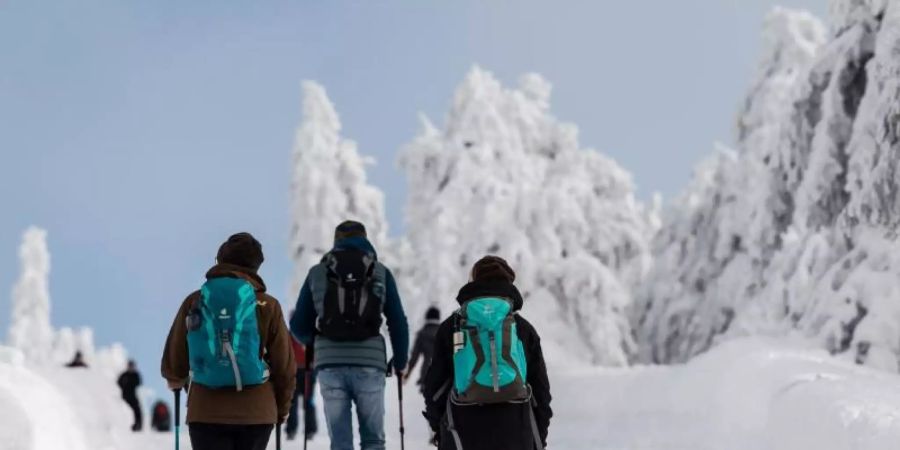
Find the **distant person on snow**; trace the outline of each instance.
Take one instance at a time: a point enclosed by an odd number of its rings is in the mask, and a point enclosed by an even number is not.
[[[73,360],[66,364],[66,367],[71,368],[87,368],[88,366],[84,360],[83,355],[81,351],[76,351],[75,356],[74,354]]]
[[[168,405],[164,402],[160,400],[154,404],[152,410],[151,427],[155,430],[161,432],[167,432],[171,430],[172,423],[170,410]]]
[[[375,250],[368,240],[364,224],[347,220],[336,227],[334,248],[322,258],[322,262],[311,269],[301,289],[295,314],[291,321],[291,331],[303,344],[314,349],[314,367],[318,374],[332,450],[353,450],[352,404],[356,405],[362,450],[384,450],[385,378],[388,368],[385,339],[381,336],[382,315],[386,318],[393,351],[392,370],[402,377],[407,362],[409,338],[407,321],[393,275],[377,258]]]
[[[216,265],[207,272],[205,284],[186,298],[177,312],[166,342],[161,363],[161,372],[171,390],[180,390],[190,382],[187,412],[190,438],[193,450],[262,450],[266,448],[273,427],[287,418],[294,387],[296,370],[289,333],[278,301],[266,293],[266,286],[257,272],[264,260],[261,244],[248,233],[239,233],[232,236],[219,248]]]
[[[301,400],[303,407],[304,428],[305,438],[310,439],[316,434],[318,426],[315,407],[312,394],[315,384],[315,371],[311,368],[312,352],[307,352],[307,348],[293,337],[292,342],[295,359],[297,363],[296,388],[293,395],[291,406],[285,429],[287,439],[292,440],[296,437],[299,427],[299,407]]]
[[[486,256],[475,264],[471,273],[471,281],[460,289],[457,299],[461,308],[441,324],[437,333],[432,363],[425,379],[426,417],[435,435],[434,444],[441,450],[541,450],[545,448],[552,414],[550,388],[539,337],[532,325],[517,313],[524,306],[523,298],[514,284],[515,274],[505,260],[495,256]]]
[[[142,383],[141,377],[136,368],[136,363],[132,360],[128,362],[126,371],[119,376],[117,383],[121,390],[123,400],[126,402],[133,411],[134,419],[132,430],[136,432],[142,430],[143,420],[140,403],[137,394],[137,389]]]
[[[422,365],[417,383],[421,392],[424,380],[432,359],[435,339],[441,320],[440,310],[432,306],[427,311],[425,315],[425,325],[417,332],[409,364],[404,380],[406,383],[418,364],[420,357],[422,360]]]

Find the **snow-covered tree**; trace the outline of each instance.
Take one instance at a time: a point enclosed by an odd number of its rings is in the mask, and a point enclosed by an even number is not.
[[[53,327],[50,317],[51,306],[49,288],[50,256],[47,244],[47,231],[36,227],[30,227],[25,231],[19,251],[21,274],[13,289],[12,311],[9,332],[9,346],[21,351],[28,363],[39,365],[56,365],[70,361],[76,351],[80,351],[90,366],[96,369],[109,379],[113,379],[126,366],[128,354],[121,344],[115,343],[108,347],[95,347],[93,329],[84,326],[76,330],[66,327],[57,330]]]
[[[297,129],[293,153],[292,200],[292,227],[290,247],[295,264],[294,281],[291,292],[298,293],[300,284],[311,266],[317,263],[333,244],[334,228],[343,220],[357,220],[365,224],[371,240],[379,249],[387,240],[387,226],[384,214],[384,200],[382,192],[366,182],[366,165],[373,163],[372,159],[363,157],[358,153],[354,142],[340,137],[341,123],[333,105],[322,86],[312,81],[302,83],[303,97],[301,125]]]
[[[54,333],[50,319],[50,301],[49,288],[50,256],[46,241],[46,231],[36,227],[26,229],[19,249],[20,271],[19,278],[12,291],[12,311],[9,332],[9,345],[20,350],[29,361],[46,362],[50,357],[54,341]]]
[[[654,243],[654,269],[642,287],[642,295],[636,312],[643,359],[658,361],[683,360],[708,347],[716,336],[730,327],[736,311],[741,308],[747,296],[760,289],[765,282],[763,272],[779,243],[780,236],[790,224],[794,209],[791,193],[802,179],[798,167],[806,158],[804,150],[785,145],[797,131],[805,132],[805,117],[792,102],[799,82],[808,71],[816,52],[824,40],[824,29],[817,19],[806,13],[777,8],[766,18],[764,49],[757,77],[738,117],[738,148],[736,154],[724,149],[697,168],[696,179],[684,194],[669,206],[663,226]]]
[[[686,195],[699,207],[678,203],[666,218],[654,244],[655,268],[641,297],[638,319],[638,336],[644,360],[683,361],[725,337],[746,334],[800,334],[834,353],[858,362],[896,370],[900,365],[900,310],[897,283],[900,243],[895,227],[900,223],[896,167],[900,148],[900,52],[900,2],[857,0],[834,0],[829,34],[807,14],[778,9],[769,17],[766,30],[767,49],[760,72],[739,119],[738,150],[735,163],[706,169],[704,177],[717,182],[701,183]]]
[[[557,331],[546,333],[555,344],[585,354],[587,361],[610,364],[625,364],[634,347],[627,313],[631,300],[630,284],[642,276],[648,264],[648,240],[653,230],[652,216],[634,198],[630,176],[610,159],[579,146],[576,126],[558,122],[549,112],[550,84],[535,74],[523,76],[518,89],[505,89],[490,73],[474,67],[457,90],[443,131],[423,118],[423,131],[401,154],[400,163],[408,177],[410,195],[407,205],[407,255],[402,286],[414,298],[413,318],[431,303],[443,306],[445,313],[455,308],[456,290],[466,282],[471,265],[485,253],[505,257],[518,273],[517,283],[526,295],[530,317]]]

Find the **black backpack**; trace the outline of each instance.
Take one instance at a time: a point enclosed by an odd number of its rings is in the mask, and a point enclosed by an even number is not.
[[[385,268],[368,253],[354,249],[339,249],[331,252],[324,257],[318,270],[313,275],[313,294],[319,316],[318,321],[318,330],[322,336],[337,341],[360,341],[380,335],[385,291]]]

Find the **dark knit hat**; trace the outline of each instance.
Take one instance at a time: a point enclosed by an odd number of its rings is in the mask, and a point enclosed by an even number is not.
[[[366,238],[367,234],[365,226],[361,223],[356,221],[348,220],[338,225],[335,230],[335,242],[352,237],[361,237]]]
[[[484,257],[475,263],[471,273],[472,281],[487,280],[497,280],[506,281],[510,283],[514,282],[516,277],[515,273],[505,260],[499,257],[490,255]]]
[[[440,320],[441,316],[440,310],[436,307],[432,306],[427,311],[425,315],[426,320]]]
[[[261,244],[249,233],[242,232],[230,236],[227,241],[220,246],[217,255],[218,263],[231,264],[257,271],[262,264],[264,260]]]

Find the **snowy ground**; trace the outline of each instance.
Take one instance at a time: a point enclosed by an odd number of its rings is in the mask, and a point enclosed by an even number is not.
[[[645,450],[668,449],[703,450],[782,450],[895,449],[900,441],[900,377],[846,364],[817,351],[784,347],[783,343],[746,339],[725,344],[683,366],[614,369],[575,369],[552,374],[555,416],[551,430],[550,448],[572,450]],[[138,450],[172,448],[173,434],[142,433],[135,435],[127,432],[128,420],[127,410],[116,402],[116,392],[90,380],[90,372],[55,370],[34,371],[8,362],[0,363],[0,448],[8,450],[107,449]],[[426,426],[420,414],[421,398],[411,392],[405,401],[408,449],[426,449]],[[389,381],[388,398],[388,448],[399,448],[395,385]],[[327,438],[321,434],[309,445],[312,450],[327,450]],[[302,441],[285,442],[284,449],[302,449]],[[182,449],[191,448],[184,438]]]

